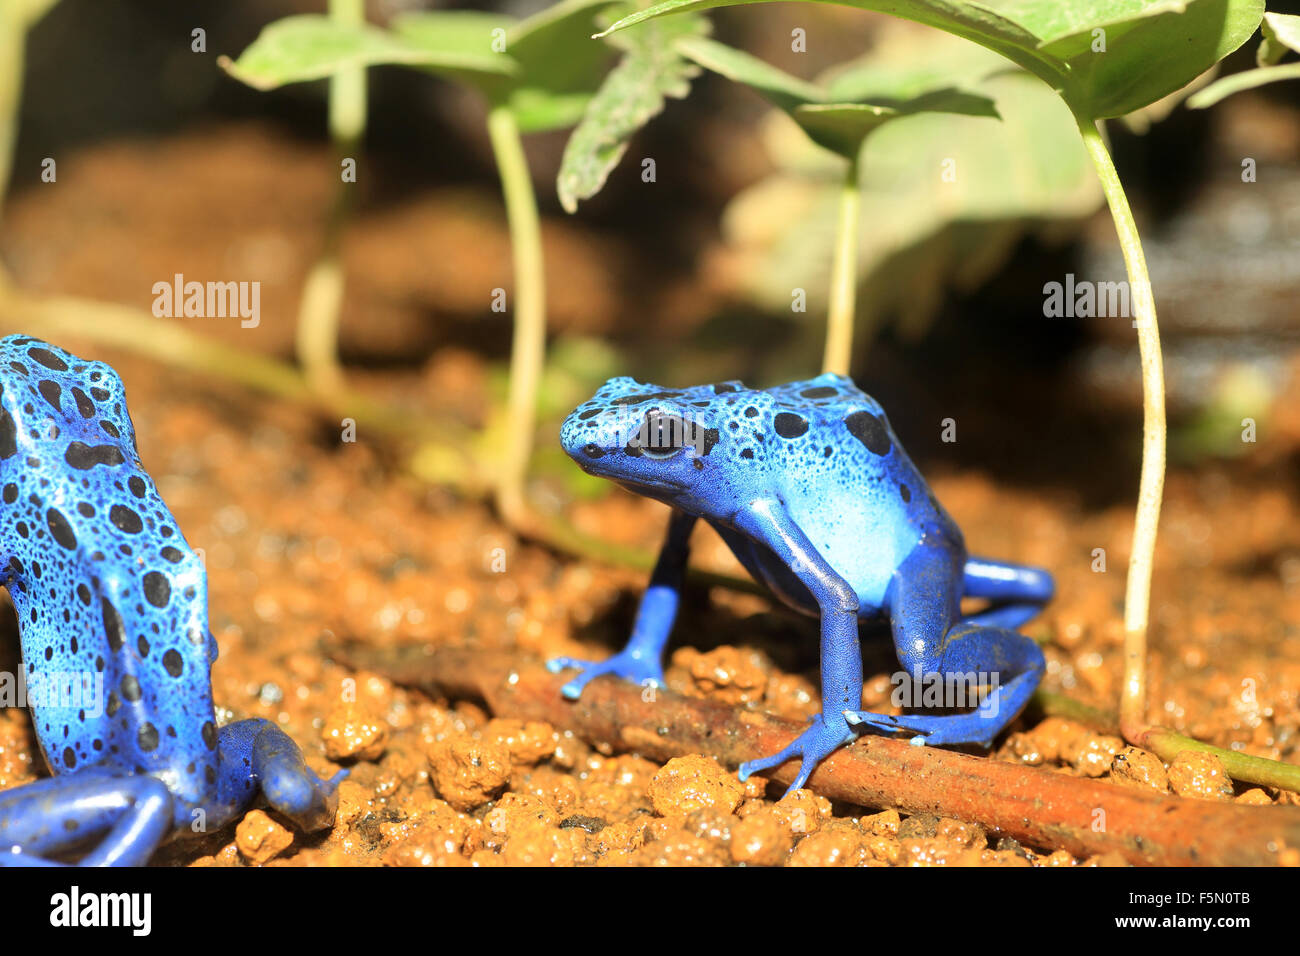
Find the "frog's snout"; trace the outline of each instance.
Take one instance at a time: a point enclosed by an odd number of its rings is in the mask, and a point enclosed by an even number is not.
[[[568,416],[561,427],[560,436],[561,444],[565,452],[584,469],[606,454],[613,440],[615,428],[607,416],[600,414],[605,410],[598,407],[580,407]]]

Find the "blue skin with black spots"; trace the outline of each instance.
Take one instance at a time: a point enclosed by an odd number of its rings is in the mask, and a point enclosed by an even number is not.
[[[260,789],[271,805],[308,831],[333,824],[338,785],[343,773],[325,783],[307,767],[297,746],[275,724],[256,718],[217,728],[209,679],[218,648],[208,628],[206,575],[202,562],[187,543],[140,462],[122,383],[114,370],[27,336],[0,338],[0,576],[16,610],[21,634],[22,667],[34,727],[52,777],[0,793],[0,865],[38,865],[79,855],[82,865],[143,865],[167,835],[216,830],[238,816]]]
[[[574,700],[596,675],[613,674],[638,683],[662,683],[662,653],[677,613],[692,527],[700,517],[714,527],[749,572],[791,607],[821,619],[822,711],[795,741],[775,755],[740,765],[741,779],[800,757],[801,765],[790,790],[800,788],[820,762],[866,727],[884,733],[911,732],[913,744],[990,744],[1023,707],[1043,676],[1044,658],[1035,642],[1015,631],[1051,598],[1054,585],[1047,571],[968,556],[961,532],[933,495],[900,445],[879,405],[844,376],[828,375],[759,391],[737,381],[675,390],[614,377],[567,418],[560,433],[564,450],[585,470],[672,506],[667,536],[625,649],[602,663],[560,658],[548,662],[552,671],[581,670],[562,690]],[[909,675],[986,675],[993,690],[975,710],[961,714],[892,716],[861,710],[862,668],[857,620],[888,617],[898,658]],[[988,599],[987,609],[964,618],[959,605],[963,596]]]

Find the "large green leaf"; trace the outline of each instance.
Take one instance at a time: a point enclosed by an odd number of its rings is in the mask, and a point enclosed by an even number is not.
[[[808,2],[831,2],[890,14],[936,27],[977,43],[1013,61],[1057,89],[1077,115],[1088,120],[1126,114],[1179,89],[1246,41],[1261,21],[1264,0],[988,0],[983,4],[961,0],[804,0]],[[667,0],[616,22],[609,31],[616,31],[672,13],[692,12],[769,0]]]
[[[615,54],[609,45],[591,41],[596,15],[605,8],[627,9],[626,0],[563,0],[520,22],[504,16],[463,11],[435,11],[406,14],[393,19],[392,28],[399,37],[424,49],[439,50],[451,45],[491,50],[494,44],[518,66],[510,76],[465,75],[465,79],[479,87],[495,103],[508,103],[522,132],[535,132],[577,124]]]
[[[284,18],[265,27],[255,41],[234,61],[222,56],[218,62],[230,75],[256,89],[269,90],[287,84],[330,77],[341,69],[388,64],[402,64],[486,76],[507,75],[518,71],[517,64],[509,57],[493,52],[488,44],[476,44],[468,31],[462,36],[444,37],[442,43],[418,45],[370,25],[359,27],[338,23],[323,15],[307,14]]]
[[[708,22],[699,17],[683,17],[652,24],[612,41],[625,50],[623,58],[606,77],[587,107],[582,120],[567,142],[557,181],[557,191],[563,208],[572,213],[580,201],[597,193],[624,153],[633,135],[663,109],[666,99],[686,97],[691,81],[700,69],[677,51],[676,44],[681,38],[700,35],[708,31]]]
[[[1284,80],[1300,79],[1300,63],[1293,62],[1279,65],[1279,61],[1289,52],[1300,52],[1300,17],[1269,12],[1264,15],[1262,26],[1263,39],[1257,53],[1258,68],[1223,77],[1188,99],[1188,107],[1196,109],[1208,108],[1234,93]]]
[[[858,63],[831,71],[823,80],[813,84],[787,73],[747,53],[700,35],[679,39],[675,48],[700,66],[754,89],[775,105],[787,112],[815,142],[849,159],[856,157],[866,136],[890,120],[925,112],[945,112],[998,117],[990,98],[952,88],[952,77],[932,68],[880,67]]]

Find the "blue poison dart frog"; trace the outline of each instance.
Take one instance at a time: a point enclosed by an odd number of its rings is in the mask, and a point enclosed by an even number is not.
[[[251,719],[217,727],[209,675],[218,648],[208,628],[206,572],[141,465],[121,381],[113,369],[26,336],[0,338],[0,576],[18,615],[22,661],[19,675],[0,675],[23,688],[50,777],[0,793],[0,864],[41,864],[78,857],[84,865],[143,865],[168,835],[216,830],[236,817],[260,790],[271,806],[308,831],[332,825],[341,773],[326,783],[307,767],[297,746],[273,722]]]
[[[581,669],[562,690],[572,700],[597,675],[613,674],[638,683],[662,683],[662,653],[677,612],[692,527],[700,517],[713,526],[751,575],[793,608],[820,618],[821,712],[798,738],[779,753],[740,765],[741,779],[799,757],[802,764],[790,789],[800,788],[820,762],[863,729],[911,733],[913,744],[979,744],[987,747],[1024,706],[1044,672],[1044,657],[1034,641],[1014,631],[1049,601],[1055,585],[1043,570],[967,556],[962,533],[932,494],[895,436],[879,404],[843,376],[828,375],[759,391],[734,382],[673,390],[614,377],[567,418],[560,433],[564,450],[585,470],[672,506],[667,535],[625,649],[599,664],[562,657],[549,662],[550,670]],[[974,710],[959,714],[891,716],[862,710],[862,667],[857,620],[888,617],[898,658],[916,686],[957,686],[949,677],[981,682],[989,692]],[[963,596],[988,599],[986,610],[964,617],[959,606]]]

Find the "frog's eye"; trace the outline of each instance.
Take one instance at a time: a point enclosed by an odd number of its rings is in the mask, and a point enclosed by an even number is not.
[[[639,454],[654,460],[666,460],[680,453],[687,445],[688,430],[687,423],[681,416],[661,413],[655,409],[646,415],[637,434],[628,444],[629,453]]]

